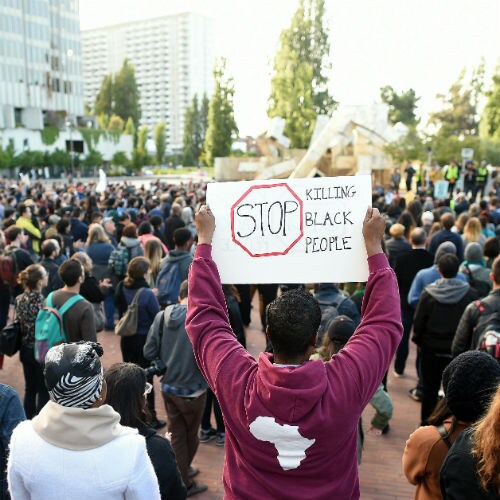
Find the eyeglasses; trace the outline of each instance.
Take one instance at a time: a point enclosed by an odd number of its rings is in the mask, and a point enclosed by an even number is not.
[[[143,393],[144,397],[147,397],[151,392],[153,388],[153,385],[151,383],[147,382],[146,382],[144,394]]]

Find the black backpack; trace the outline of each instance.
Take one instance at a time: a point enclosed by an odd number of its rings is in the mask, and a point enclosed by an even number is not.
[[[480,313],[479,320],[473,334],[472,349],[490,351],[486,348],[487,346],[486,338],[489,332],[500,332],[500,309],[495,309],[491,307],[487,301],[483,300],[481,301],[476,301],[475,304]],[[491,339],[488,340],[491,344]]]
[[[465,264],[465,270],[464,272],[468,279],[470,286],[476,290],[481,298],[486,297],[491,290],[491,286],[484,281],[478,280],[474,277],[474,272],[470,269],[468,264]]]
[[[349,297],[339,291],[333,300],[326,301],[318,300],[322,315],[321,318],[320,326],[318,330],[318,339],[317,348],[321,345],[322,338],[327,332],[331,322],[339,315],[339,308]]]

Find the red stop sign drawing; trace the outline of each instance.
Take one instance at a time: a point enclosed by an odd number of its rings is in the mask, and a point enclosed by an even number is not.
[[[232,240],[252,257],[261,257],[285,255],[294,247],[303,236],[303,202],[295,192],[285,183],[258,185],[250,187],[231,207],[231,228]]]

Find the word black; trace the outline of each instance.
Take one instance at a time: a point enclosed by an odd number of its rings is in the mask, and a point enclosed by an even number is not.
[[[321,226],[346,225],[348,224],[353,225],[353,222],[349,218],[352,212],[341,211],[337,212],[327,212],[323,214],[316,212],[305,212],[305,222],[306,226]]]

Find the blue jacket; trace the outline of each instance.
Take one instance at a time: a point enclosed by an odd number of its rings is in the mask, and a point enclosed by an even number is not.
[[[76,218],[72,218],[71,222],[71,226],[70,233],[73,237],[75,241],[82,240],[80,241],[85,242],[88,236],[88,225]]]
[[[433,254],[435,254],[440,244],[449,241],[455,245],[458,259],[461,263],[464,259],[464,251],[462,237],[458,234],[448,230],[441,229],[432,236],[430,241],[428,250]]]
[[[341,302],[337,308],[339,315],[345,315],[352,319],[357,327],[361,321],[361,318],[356,305],[349,297],[339,299],[338,295],[343,293],[332,283],[321,283],[316,289],[314,294],[318,302],[330,304],[334,302]]]
[[[426,286],[427,286],[441,278],[438,269],[438,265],[436,264],[431,267],[419,271],[416,275],[413,281],[408,294],[408,304],[415,310],[422,293]],[[456,277],[458,279],[466,282],[468,281],[466,277],[463,273],[459,272]]]
[[[108,265],[109,258],[111,253],[114,249],[114,247],[111,243],[101,242],[92,242],[87,248],[86,252],[92,260],[95,265]]]

